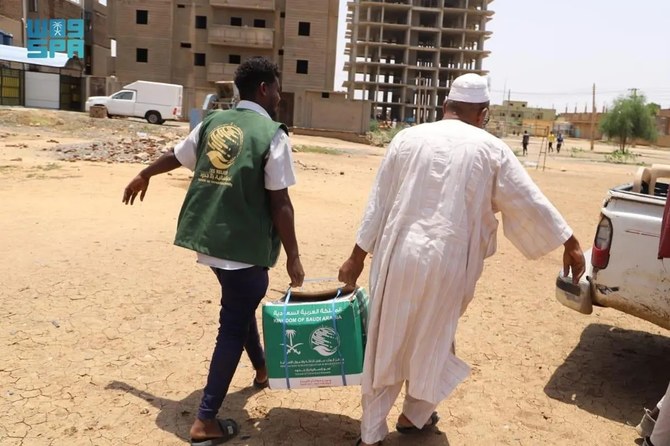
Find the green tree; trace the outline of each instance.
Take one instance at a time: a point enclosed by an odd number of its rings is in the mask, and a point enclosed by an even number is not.
[[[637,138],[646,140],[652,142],[656,140],[657,136],[653,104],[646,104],[646,98],[642,95],[633,95],[628,97],[620,97],[616,99],[610,111],[603,116],[600,123],[600,129],[610,139],[614,138],[618,139],[620,152],[625,153],[627,144],[632,142]]]
[[[646,108],[647,107],[654,118],[656,117],[661,109],[661,106],[658,104],[653,102],[651,103],[646,104]]]

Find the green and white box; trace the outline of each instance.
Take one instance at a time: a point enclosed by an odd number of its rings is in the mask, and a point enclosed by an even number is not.
[[[365,331],[367,319],[368,296],[364,288],[345,291],[340,295],[336,292],[327,292],[309,296],[301,293],[288,293],[278,301],[264,304],[262,310],[263,331],[270,389],[280,389],[329,387],[360,384],[362,375],[365,344]]]

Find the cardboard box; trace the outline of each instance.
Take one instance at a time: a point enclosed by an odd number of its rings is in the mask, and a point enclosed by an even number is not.
[[[270,389],[329,387],[360,384],[363,366],[367,317],[368,296],[364,288],[358,288],[336,297],[335,291],[322,293],[316,298],[298,294],[290,296],[288,304],[285,304],[286,296],[278,301],[264,304],[262,310],[263,332]]]

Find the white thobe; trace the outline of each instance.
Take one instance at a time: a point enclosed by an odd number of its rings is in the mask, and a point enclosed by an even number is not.
[[[373,254],[370,277],[370,313],[362,387],[364,395],[407,380],[409,394],[414,398],[437,404],[452,392],[469,373],[469,367],[451,351],[458,320],[473,297],[476,283],[482,272],[484,259],[496,252],[497,212],[501,211],[505,236],[528,258],[537,258],[557,248],[571,236],[572,231],[560,214],[534,183],[509,147],[499,139],[482,130],[457,120],[443,120],[410,128],[398,134],[391,143],[379,170],[357,237],[357,244],[365,251]]]
[[[658,404],[660,410],[652,433],[650,439],[654,446],[670,446],[670,403],[663,401],[670,398],[670,385],[669,385],[664,396]]]

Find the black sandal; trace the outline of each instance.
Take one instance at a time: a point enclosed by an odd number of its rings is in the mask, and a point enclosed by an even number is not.
[[[425,424],[422,428],[418,428],[414,426],[401,426],[398,424],[396,424],[396,429],[399,433],[404,434],[414,434],[418,433],[423,432],[428,429],[434,427],[440,419],[437,412],[433,412],[430,417],[429,421],[430,423]]]
[[[234,420],[230,419],[221,420],[220,418],[216,420],[223,435],[219,437],[201,439],[197,440],[191,439],[190,442],[191,446],[214,446],[222,444],[228,441],[234,437],[239,433],[239,428],[237,424]]]
[[[269,378],[262,382],[258,381],[254,378],[253,381],[253,387],[260,390],[264,389],[269,387]]]

